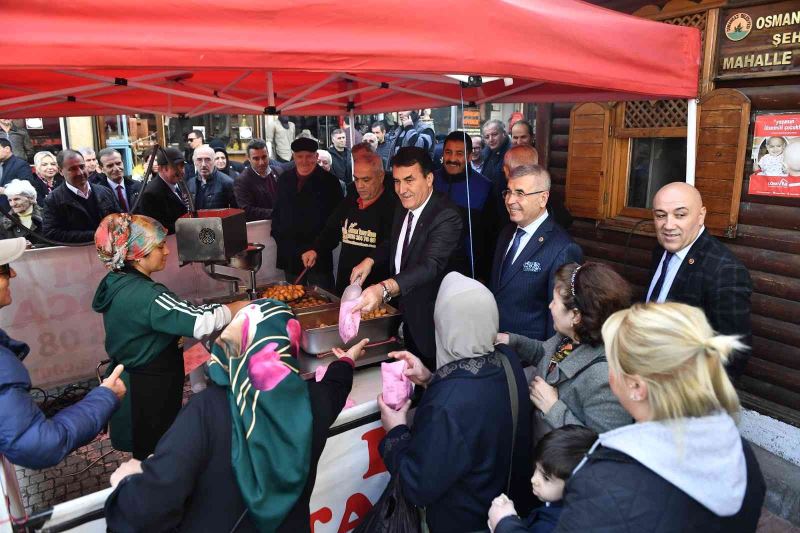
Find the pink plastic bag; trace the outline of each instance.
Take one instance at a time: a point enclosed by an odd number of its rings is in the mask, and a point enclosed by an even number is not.
[[[328,369],[328,365],[320,365],[315,370],[315,381],[318,382],[322,381]],[[343,408],[345,410],[350,408],[356,405],[354,400],[352,398],[348,397]]]
[[[407,367],[406,361],[399,361],[391,363],[381,363],[382,388],[383,400],[390,407],[395,410],[399,410],[407,401],[410,398],[413,391],[413,384],[404,373]]]
[[[345,344],[357,336],[359,329],[361,317],[360,311],[354,313],[353,309],[360,301],[360,286],[354,285],[347,288],[340,303],[339,322],[339,331],[340,337]],[[350,287],[354,287],[357,291],[350,292]]]

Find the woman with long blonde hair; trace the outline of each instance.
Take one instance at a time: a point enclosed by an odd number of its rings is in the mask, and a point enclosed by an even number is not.
[[[736,393],[723,367],[732,352],[744,346],[736,337],[715,334],[701,309],[678,303],[639,304],[611,315],[602,328],[609,368],[609,380],[612,391],[637,423],[603,433],[571,477],[557,531],[647,531],[748,532],[755,531],[764,499],[765,483],[752,451],[735,426],[741,409]]]

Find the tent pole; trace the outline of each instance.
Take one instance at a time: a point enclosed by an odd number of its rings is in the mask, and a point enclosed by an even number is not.
[[[293,104],[289,106],[285,106],[282,110],[287,111],[319,103],[325,103],[329,100],[377,90],[381,87],[370,86],[372,87],[364,87],[326,96],[305,101]]]
[[[273,72],[268,70],[267,75],[267,99],[269,107],[275,107],[275,93],[274,89]]]
[[[226,92],[232,88],[233,88],[244,79],[250,75],[253,71],[246,71],[241,75],[221,89],[217,94],[222,95],[227,97]],[[208,106],[208,102],[203,102],[188,112],[187,115],[191,115],[196,113]]]
[[[691,97],[688,101],[687,126],[687,142],[686,165],[686,184],[695,185],[696,150],[697,146],[697,106],[698,100]]]
[[[339,74],[334,74],[315,84],[310,86],[284,101],[281,105],[277,106],[277,110],[281,110],[297,101],[302,99],[306,96],[328,84],[334,82],[339,78]]]
[[[487,102],[492,101],[496,101],[497,99],[512,95],[526,90],[533,87],[538,86],[543,84],[543,82],[533,82],[492,95],[488,97],[482,98],[476,101],[476,104],[480,105]]]

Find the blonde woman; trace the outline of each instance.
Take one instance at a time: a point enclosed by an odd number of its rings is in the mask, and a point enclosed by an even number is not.
[[[56,156],[52,153],[48,151],[40,151],[35,154],[34,159],[34,176],[31,181],[37,193],[37,202],[40,207],[44,207],[44,199],[52,190],[64,181],[63,177],[58,172],[58,166]]]
[[[609,380],[612,391],[637,423],[600,434],[598,440],[571,477],[564,502],[565,506],[556,531],[561,532],[600,530],[607,532],[622,531],[755,532],[765,494],[764,480],[750,447],[740,436],[736,423],[740,408],[738,398],[724,369],[724,364],[732,352],[743,347],[736,337],[715,334],[701,309],[677,303],[654,304],[638,304],[611,315],[602,328],[609,368]]]

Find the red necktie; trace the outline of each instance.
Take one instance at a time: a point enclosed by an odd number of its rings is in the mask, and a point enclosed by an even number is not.
[[[119,203],[124,212],[128,212],[129,211],[128,206],[123,193],[123,188],[121,185],[117,185],[117,195]]]

